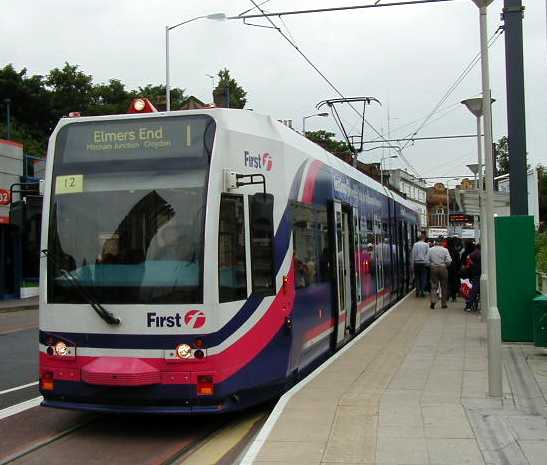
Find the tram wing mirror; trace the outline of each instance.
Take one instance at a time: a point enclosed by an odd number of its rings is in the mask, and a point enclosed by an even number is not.
[[[254,224],[253,226],[255,227],[261,224],[268,224],[271,228],[271,223],[273,218],[273,214],[274,196],[268,193],[255,193],[252,197],[251,205],[252,211],[252,217]]]

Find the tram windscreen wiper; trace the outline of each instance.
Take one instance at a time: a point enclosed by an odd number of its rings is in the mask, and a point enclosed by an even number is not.
[[[70,272],[64,269],[59,267],[57,262],[49,254],[47,249],[43,249],[42,252],[48,259],[50,259],[63,275],[68,282],[78,291],[83,298],[104,321],[111,325],[119,325],[121,322],[120,318],[116,317],[113,313],[109,311],[105,308],[88,292],[81,286],[79,279]]]

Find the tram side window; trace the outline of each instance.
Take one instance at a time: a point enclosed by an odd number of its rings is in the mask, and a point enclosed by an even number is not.
[[[250,225],[252,268],[252,275],[253,293],[261,295],[275,295],[276,291],[275,281],[274,258],[273,229],[273,204],[274,200],[273,195],[259,193],[250,197]]]
[[[293,218],[293,233],[294,255],[296,271],[296,288],[303,288],[308,287],[313,284],[330,280],[330,267],[328,234],[327,213],[326,208],[318,209],[311,205],[295,202],[291,203]]]
[[[245,259],[245,242],[244,209],[243,196],[222,195],[220,206],[218,251],[219,271],[219,298],[220,302],[226,302],[242,300],[247,297],[246,262]]]

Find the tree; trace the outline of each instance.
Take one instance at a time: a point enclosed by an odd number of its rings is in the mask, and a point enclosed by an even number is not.
[[[132,96],[130,92],[126,91],[125,86],[122,82],[116,79],[110,79],[108,84],[97,84],[93,86],[91,94],[91,101],[88,115],[95,115],[118,114],[126,113],[130,103]]]
[[[508,174],[510,170],[509,165],[509,151],[508,140],[507,136],[502,136],[495,145],[498,175]],[[530,166],[527,162],[527,172],[530,168]]]
[[[228,69],[224,68],[218,72],[219,81],[216,87],[213,91],[213,95],[215,102],[218,106],[241,109],[245,106],[247,100],[246,99],[247,92],[239,85],[235,79],[231,77]],[[225,100],[227,95],[229,95],[229,103],[227,106]]]
[[[148,98],[152,103],[152,104],[158,108],[166,108],[166,89],[165,85],[155,85],[149,84],[144,87],[139,87],[137,91],[133,91],[132,97],[136,98],[139,97]],[[184,89],[176,88],[170,88],[170,100],[171,110],[177,110],[182,107],[186,98]]]
[[[346,160],[348,156],[351,157],[352,153],[350,148],[348,144],[343,141],[339,141],[334,138],[335,134],[324,130],[320,130],[316,131],[306,132],[305,136],[310,140],[321,146],[324,149],[342,159]]]
[[[92,76],[84,73],[78,70],[78,65],[71,65],[67,61],[62,69],[56,68],[50,71],[46,78],[45,85],[51,93],[51,111],[56,122],[60,117],[67,116],[70,112],[77,111],[83,114],[87,113],[91,103],[93,87],[92,82]]]
[[[506,136],[502,136],[495,145],[497,159],[497,163],[498,175],[503,175],[509,173],[509,160],[508,139]]]

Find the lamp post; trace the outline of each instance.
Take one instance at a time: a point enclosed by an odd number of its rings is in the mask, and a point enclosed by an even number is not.
[[[384,172],[383,168],[383,164],[384,160],[398,158],[398,155],[394,155],[390,156],[382,156],[381,160],[380,161],[380,169],[381,183],[382,187],[384,185],[383,178],[383,172]]]
[[[172,30],[181,26],[200,19],[208,19],[212,20],[223,21],[227,19],[226,15],[223,13],[214,13],[212,14],[200,16],[184,21],[172,26],[165,26],[165,42],[166,64],[166,111],[170,111],[170,82],[169,67],[170,63],[169,52],[169,32]]]
[[[485,211],[487,228],[488,268],[488,287],[487,335],[488,361],[489,395],[495,397],[502,397],[503,391],[501,347],[501,321],[497,304],[496,260],[495,245],[494,201],[493,180],[494,175],[492,137],[491,96],[489,72],[488,42],[487,29],[487,8],[494,0],[472,0],[479,9],[480,20],[481,63],[482,85],[482,106],[484,118],[485,134],[484,140],[486,197]]]
[[[396,158],[400,156],[402,152],[402,150],[400,146],[392,145],[382,145],[384,146],[379,146],[368,149],[362,151],[371,151],[379,149],[393,149],[397,151],[398,155],[389,156],[387,157],[382,156],[381,160],[380,161],[380,180],[382,187],[383,185],[383,170],[382,165],[384,160],[387,159],[392,159]]]
[[[473,173],[474,177],[474,185],[477,192],[478,197],[479,207],[480,209],[480,197],[481,191],[479,191],[479,183],[478,179],[479,165],[477,162],[472,164],[467,164],[466,167]],[[480,212],[479,215],[473,215],[474,235],[475,242],[478,243],[480,239],[479,224]],[[479,149],[480,147],[480,141],[479,143]],[[481,255],[481,261],[482,259],[482,253]]]
[[[480,285],[483,290],[481,293],[481,309],[485,309],[487,314],[488,308],[488,249],[488,228],[485,207],[483,171],[482,148],[481,131],[482,133],[481,122],[481,118],[483,114],[483,98],[471,98],[460,102],[476,117],[477,131],[477,152],[478,154],[476,168],[474,172],[476,177],[478,176],[477,190],[480,210],[480,239],[476,230],[474,238],[480,240],[481,247],[481,270]]]
[[[5,97],[4,102],[6,105],[6,124],[7,140],[11,140],[11,121],[10,106],[11,100],[10,98],[6,98]]]
[[[314,117],[325,117],[329,116],[329,113],[325,112],[321,112],[323,113],[319,113],[307,116],[304,116],[302,120],[302,134],[305,138],[306,133],[305,126],[306,119]]]
[[[204,74],[209,78],[210,78],[212,82],[212,87],[214,91],[215,85],[215,75],[209,74]]]

